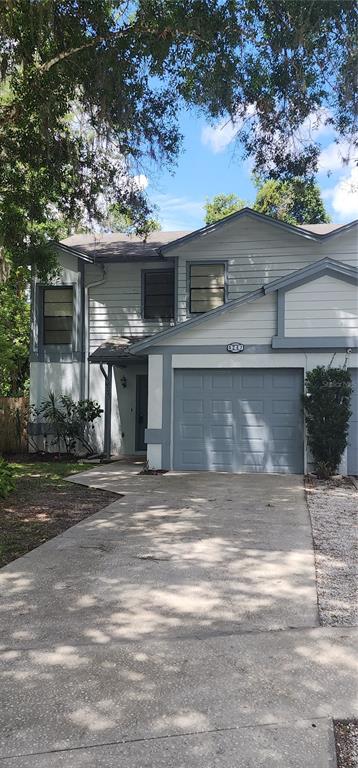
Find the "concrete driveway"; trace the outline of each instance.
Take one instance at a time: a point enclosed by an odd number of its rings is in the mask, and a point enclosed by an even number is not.
[[[220,768],[326,768],[334,765],[332,718],[353,715],[356,690],[354,630],[319,628],[311,535],[301,478],[294,476],[259,476],[201,473],[154,476],[137,475],[137,467],[116,463],[70,479],[124,494],[118,501],[0,571],[2,622],[1,735],[0,768],[158,768]]]

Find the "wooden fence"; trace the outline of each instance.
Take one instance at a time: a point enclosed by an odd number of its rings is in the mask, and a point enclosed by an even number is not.
[[[13,398],[9,397],[0,397],[0,453],[20,453],[27,452],[28,448],[27,433],[28,413],[29,399],[26,397]]]

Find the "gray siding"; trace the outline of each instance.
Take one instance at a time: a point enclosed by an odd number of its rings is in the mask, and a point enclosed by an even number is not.
[[[200,324],[172,336],[169,343],[177,346],[184,345],[225,345],[233,341],[239,341],[245,344],[271,344],[272,336],[276,334],[276,294],[269,294],[246,304],[240,305]],[[168,339],[164,338],[158,345],[168,344]]]
[[[291,337],[316,337],[358,336],[358,295],[356,286],[329,276],[325,276],[307,283],[287,292],[285,300],[285,335]]]
[[[357,243],[357,235],[355,230],[351,230],[324,243],[320,243],[287,233],[268,224],[246,220],[236,221],[217,231],[188,242],[175,251],[178,261],[178,321],[188,318],[187,291],[187,263],[199,260],[225,260],[228,264],[227,286],[228,300],[232,300],[260,287],[265,283],[306,266],[327,256],[354,266],[358,266]]]
[[[107,264],[104,283],[89,289],[89,321],[90,351],[92,351],[107,339],[116,336],[120,336],[140,338],[165,329],[169,323],[152,320],[144,320],[142,316],[142,271],[150,269],[161,269],[171,267],[171,263],[167,265],[162,262],[154,263],[142,262],[144,263],[127,263]],[[102,277],[98,267],[90,266],[87,270],[87,284]]]

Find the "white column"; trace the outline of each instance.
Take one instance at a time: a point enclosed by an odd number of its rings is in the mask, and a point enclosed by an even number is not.
[[[148,429],[162,429],[163,419],[163,355],[150,355],[148,361]],[[162,444],[155,444],[147,443],[147,458],[149,469],[162,469]]]

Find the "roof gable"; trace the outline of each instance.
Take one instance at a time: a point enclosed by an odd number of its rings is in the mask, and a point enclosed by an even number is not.
[[[226,217],[219,221],[201,228],[185,235],[165,244],[160,247],[160,252],[165,254],[193,240],[209,236],[231,223],[249,217],[259,222],[268,224],[283,231],[305,239],[321,242],[338,235],[354,227],[358,224],[358,220],[349,223],[341,226],[333,225],[326,225],[326,229],[316,228],[319,225],[292,225],[260,213],[248,207],[246,207]]]

